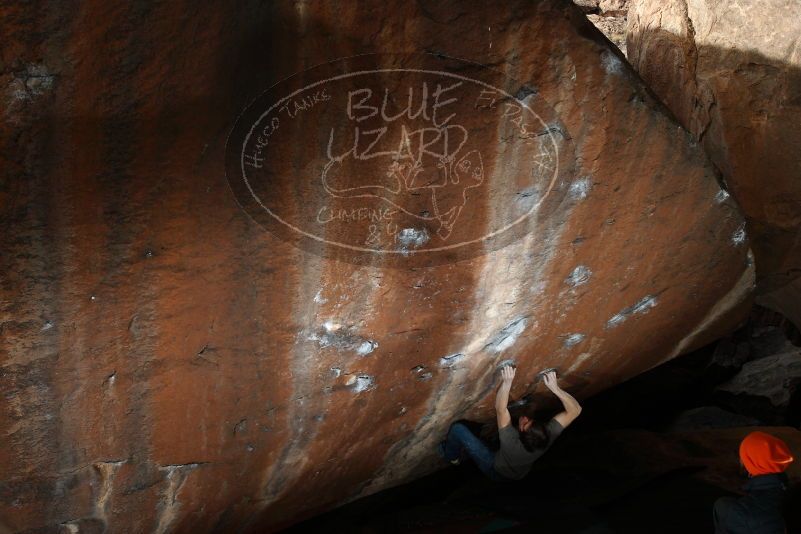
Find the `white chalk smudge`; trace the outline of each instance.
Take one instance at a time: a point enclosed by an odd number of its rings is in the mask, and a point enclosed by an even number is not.
[[[396,234],[396,239],[400,244],[400,250],[406,252],[412,249],[419,248],[429,241],[430,237],[425,229],[405,228]]]
[[[577,356],[574,362],[567,371],[566,374],[569,374],[573,372],[581,366],[592,354],[589,352],[583,352]]]
[[[586,335],[579,333],[572,333],[574,334],[567,335],[564,340],[563,344],[565,348],[570,348],[580,343],[585,340]]]
[[[743,223],[732,235],[731,239],[732,243],[736,246],[742,245],[746,241],[747,235],[745,229],[745,223]]]
[[[366,340],[359,345],[356,350],[357,354],[364,356],[374,351],[378,347],[378,343],[374,341],[370,340]]]
[[[606,329],[611,329],[621,324],[632,315],[637,314],[642,314],[646,313],[657,305],[658,302],[656,297],[652,295],[648,295],[633,305],[625,308],[608,320],[606,325]]]
[[[518,192],[515,199],[518,212],[522,214],[530,212],[538,201],[541,199],[541,194],[540,190],[534,187],[529,187]]]
[[[347,385],[351,386],[355,393],[359,393],[370,390],[374,387],[374,379],[372,376],[364,374],[365,375],[357,375],[353,376],[348,380]]]
[[[327,299],[322,298],[322,289],[318,290],[318,291],[313,299],[314,302],[319,304],[323,304],[327,302]]]
[[[532,296],[539,296],[544,294],[547,287],[547,283],[543,280],[539,280],[532,284],[530,291]]]
[[[342,369],[339,367],[331,367],[330,370],[332,374],[335,378],[338,378],[342,373]]]
[[[587,267],[583,265],[579,265],[574,269],[566,279],[565,282],[569,285],[573,287],[577,287],[584,284],[588,282],[592,274],[591,270]]]
[[[612,52],[608,50],[604,50],[601,54],[601,62],[602,66],[607,74],[617,74],[622,72],[623,68],[623,64],[621,60]]]
[[[576,200],[582,200],[587,198],[592,187],[591,181],[589,177],[583,177],[578,179],[570,185],[569,189],[569,193],[570,197]]]
[[[608,320],[606,326],[607,329],[613,328],[626,320],[627,316],[622,314],[623,313],[618,313]]]
[[[430,380],[433,376],[432,372],[426,371],[424,373],[425,367],[422,367],[424,368],[417,372],[418,374],[418,379],[422,381]]]
[[[458,363],[464,360],[466,354],[460,353],[456,353],[440,358],[440,366],[444,368],[452,368]]]
[[[650,295],[645,297],[635,304],[632,310],[634,314],[644,313],[656,306],[656,297]]]
[[[730,196],[730,194],[725,190],[721,189],[716,195],[715,197],[715,201],[719,203],[722,203],[727,200]]]
[[[333,348],[341,352],[354,352],[360,356],[365,356],[373,352],[380,345],[377,341],[365,338],[356,334],[356,328],[352,326],[348,327],[344,327],[331,321],[326,321],[321,331],[308,335],[307,340],[316,342],[320,348]]]
[[[525,329],[527,324],[527,317],[521,317],[511,322],[499,332],[485,345],[484,350],[488,350],[497,353],[503,352],[514,344]]]

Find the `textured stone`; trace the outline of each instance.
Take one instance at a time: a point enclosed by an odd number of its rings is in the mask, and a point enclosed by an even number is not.
[[[715,406],[703,406],[681,412],[665,429],[670,432],[683,432],[702,429],[728,428],[739,427],[756,426],[762,424],[759,420],[755,418],[730,412]]]
[[[628,0],[573,0],[573,3],[579,7],[586,15],[589,20],[613,43],[626,55],[626,40],[627,22]]]
[[[739,370],[742,366],[751,356],[751,347],[748,343],[742,342],[736,342],[730,338],[726,338],[718,341],[712,356],[711,365],[718,366],[728,370]]]
[[[801,145],[801,50],[796,46],[801,29],[801,18],[797,16],[797,3],[789,0],[633,0],[628,15],[628,55],[630,62],[687,129],[701,142],[715,165],[720,169],[730,192],[741,206],[747,217],[756,257],[759,303],[784,314],[801,328],[801,308],[798,297],[801,292]]]
[[[786,408],[796,390],[801,382],[801,349],[793,347],[792,351],[765,357],[746,363],[737,375],[727,382],[721,385],[718,389],[734,394],[741,394],[768,398],[775,407]]]
[[[0,237],[1,398],[0,513],[15,530],[105,529],[109,532],[269,531],[438,467],[433,447],[456,417],[490,418],[496,365],[512,359],[519,369],[513,397],[551,398],[533,381],[540,368],[559,366],[565,386],[583,399],[727,332],[747,307],[753,276],[741,213],[731,200],[718,201],[721,189],[705,156],[576,7],[568,3],[378,2],[374,4],[255,2],[10,4],[1,7],[3,114],[0,133],[2,231]],[[428,262],[425,249],[445,239],[436,225],[399,234],[397,254],[341,258],[335,246],[313,250],[266,230],[241,209],[226,179],[226,140],[242,110],[280,80],[313,79],[314,64],[376,51],[435,53],[429,61],[497,81],[540,111],[549,124],[546,134],[510,135],[502,107],[486,106],[481,119],[465,117],[482,158],[484,183],[453,231],[476,236],[534,197],[541,203],[504,245]],[[348,118],[321,115],[281,142],[298,141],[268,165],[281,170],[288,206],[304,209],[320,198],[304,196],[306,171],[321,163],[330,129],[346,126]],[[559,143],[559,165],[549,194],[519,187],[531,179],[522,165],[545,136]],[[367,183],[386,175],[358,172],[343,177]],[[481,65],[465,65],[448,57],[463,57]],[[353,199],[337,198],[330,205],[344,206]],[[353,226],[366,231],[368,219]]]
[[[610,15],[625,15],[628,9],[629,0],[600,0],[599,5],[600,12]]]
[[[621,15],[604,15],[588,14],[587,17],[607,38],[626,55],[626,38],[627,24],[625,12]]]

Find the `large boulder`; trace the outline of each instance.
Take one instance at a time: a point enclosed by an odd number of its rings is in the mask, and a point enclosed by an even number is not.
[[[582,399],[719,336],[740,321],[754,282],[743,216],[722,191],[707,157],[575,6],[565,1],[447,2],[297,3],[265,2],[22,4],[2,6],[0,193],[3,227],[0,237],[1,416],[0,513],[13,529],[42,532],[265,531],[436,469],[435,445],[456,417],[491,418],[495,367],[510,359],[520,368],[513,396],[548,399],[534,377],[544,367],[559,366],[565,386]]]
[[[701,143],[722,174],[728,190],[740,204],[748,219],[757,264],[758,302],[785,315],[801,327],[801,148],[801,49],[796,46],[801,27],[797,3],[790,0],[632,0],[628,15],[627,51],[630,62],[679,120]]]

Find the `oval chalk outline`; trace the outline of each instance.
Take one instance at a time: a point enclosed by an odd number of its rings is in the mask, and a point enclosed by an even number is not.
[[[479,243],[498,236],[529,217],[542,203],[553,189],[557,179],[559,166],[559,148],[549,127],[536,112],[529,108],[526,104],[509,93],[490,84],[464,76],[443,71],[424,69],[401,68],[399,69],[382,69],[360,70],[323,79],[298,89],[277,101],[254,121],[243,141],[239,159],[241,177],[252,197],[270,216],[286,227],[301,235],[322,243],[362,253],[409,255],[447,251]],[[495,91],[513,100],[530,113],[544,128],[553,146],[556,160],[552,177],[547,189],[540,199],[524,214],[502,228],[478,238],[450,245],[413,251],[394,250],[379,250],[328,240],[299,228],[283,219],[263,204],[250,185],[244,167],[244,158],[245,148],[258,124],[280,104],[307,90],[329,82],[362,75],[393,72],[408,72],[412,73],[440,75],[472,83]],[[307,69],[307,71],[325,65],[330,65],[343,60],[338,60]],[[249,108],[259,100],[257,99],[243,111],[242,116],[246,114]],[[276,82],[274,88],[292,77]],[[246,209],[240,205],[247,214]]]

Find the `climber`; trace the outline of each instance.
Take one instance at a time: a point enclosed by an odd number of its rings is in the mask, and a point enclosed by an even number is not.
[[[517,480],[523,478],[529,471],[532,465],[550,446],[563,430],[573,422],[581,412],[581,407],[575,398],[563,390],[557,383],[556,371],[550,370],[540,374],[547,388],[559,398],[565,409],[545,424],[537,422],[526,416],[520,416],[516,429],[512,424],[511,416],[508,409],[509,395],[516,370],[511,366],[505,366],[500,370],[501,384],[498,390],[495,403],[500,442],[500,450],[494,453],[486,443],[470,431],[465,424],[458,422],[451,425],[446,440],[440,443],[439,450],[441,457],[457,466],[464,456],[470,457],[484,474],[494,480]]]
[[[763,432],[755,431],[747,435],[740,444],[739,453],[741,463],[748,473],[749,481],[744,487],[746,495],[742,497],[721,497],[714,503],[713,516],[716,534],[736,534],[740,533],[759,534],[781,534],[786,531],[782,512],[785,486],[788,478],[784,472],[794,460],[785,441]]]

